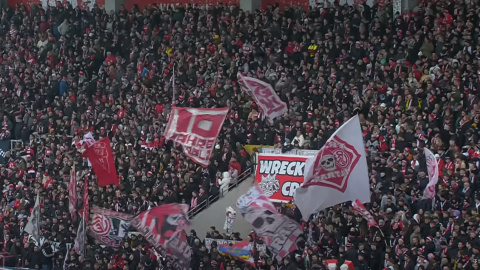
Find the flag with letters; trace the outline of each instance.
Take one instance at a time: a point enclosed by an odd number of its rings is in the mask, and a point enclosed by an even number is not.
[[[166,140],[171,140],[176,144],[182,145],[184,154],[195,162],[203,166],[208,166],[210,158],[218,136],[230,108],[198,108],[176,107],[172,107],[171,114],[166,129],[165,134]]]
[[[250,95],[256,103],[260,109],[260,112],[264,114],[267,118],[272,123],[275,118],[283,116],[288,110],[286,103],[282,101],[273,88],[270,84],[254,78],[248,77],[238,73],[237,75],[237,79],[241,89]]]
[[[98,185],[101,186],[115,185],[119,186],[119,181],[116,170],[114,158],[110,144],[110,141],[108,137],[102,139],[95,142],[89,147],[86,150],[83,154],[84,157],[87,157],[92,164],[94,172],[97,176],[98,180]]]
[[[184,230],[189,228],[190,224],[188,217],[188,205],[184,204],[168,204],[152,208],[139,214],[131,220],[132,226],[159,252],[165,255],[167,260],[171,263],[173,268],[177,270],[184,270],[189,269],[191,254],[191,249],[188,244]]]
[[[301,226],[293,220],[277,212],[274,206],[262,192],[258,186],[253,186],[248,192],[240,197],[237,202],[237,205],[247,223],[252,226],[257,236],[261,238],[277,260],[281,260],[286,256],[297,249],[297,239],[302,233]]]

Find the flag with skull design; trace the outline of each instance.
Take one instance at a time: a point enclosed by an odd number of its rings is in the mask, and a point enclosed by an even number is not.
[[[295,203],[302,214],[304,220],[308,220],[311,215],[316,213],[321,210],[343,202],[359,200],[363,202],[370,202],[370,193],[368,169],[364,142],[359,117],[354,116],[340,127],[327,141],[317,154],[316,156],[309,158],[305,164],[304,179],[304,183],[296,190],[294,195]]]
[[[297,240],[302,232],[299,224],[293,220],[277,212],[273,204],[269,201],[268,197],[264,195],[258,186],[254,186],[245,194],[240,197],[237,202],[237,205],[247,223],[251,225],[258,236],[263,240],[270,251],[275,255],[277,260],[280,260],[297,249]]]

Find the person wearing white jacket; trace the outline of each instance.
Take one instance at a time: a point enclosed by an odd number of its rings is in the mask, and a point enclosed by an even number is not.
[[[305,140],[303,135],[301,131],[299,130],[296,135],[293,139],[291,143],[292,146],[295,145],[295,142],[298,142],[299,147],[303,147],[304,143],[305,145]]]

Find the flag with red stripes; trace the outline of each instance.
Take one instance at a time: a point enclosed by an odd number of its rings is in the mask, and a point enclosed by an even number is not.
[[[73,167],[70,173],[70,179],[68,191],[69,193],[69,210],[71,214],[72,220],[76,220],[76,215],[77,195],[77,188],[76,190],[77,184],[75,171],[75,167]]]

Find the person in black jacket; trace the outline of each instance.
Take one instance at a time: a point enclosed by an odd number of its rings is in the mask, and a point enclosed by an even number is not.
[[[52,270],[53,264],[53,258],[54,254],[53,249],[49,241],[47,240],[46,239],[42,246],[41,250],[42,256],[42,269],[45,270]]]
[[[32,250],[30,247],[29,251],[30,250],[27,254],[27,256],[25,260],[25,266],[29,268],[41,268],[42,266],[42,264],[43,256],[39,246],[34,246]]]

